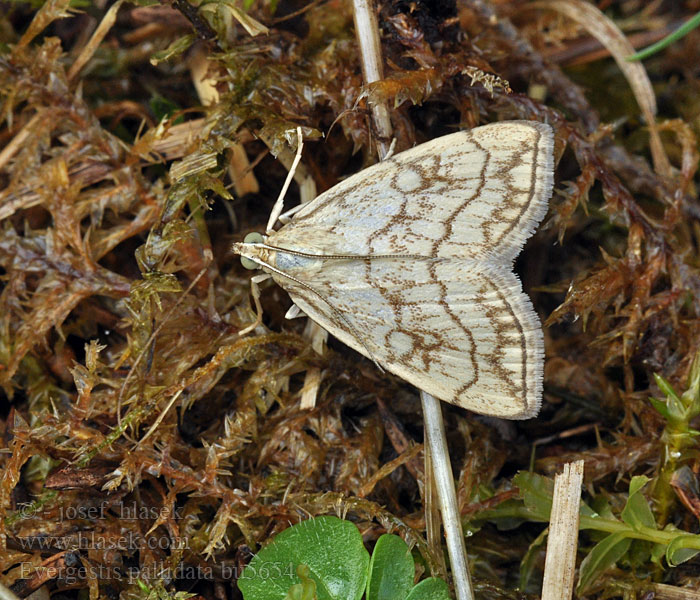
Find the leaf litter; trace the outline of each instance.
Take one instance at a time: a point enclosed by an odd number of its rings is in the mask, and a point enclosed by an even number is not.
[[[379,99],[391,106],[397,151],[456,129],[500,119],[546,120],[557,136],[557,184],[548,219],[515,265],[540,315],[546,318],[545,403],[537,421],[500,424],[445,406],[448,433],[478,595],[509,599],[518,583],[524,593],[539,594],[542,527],[551,498],[543,481],[571,460],[584,459],[586,513],[579,539],[579,596],[609,598],[698,588],[698,386],[700,350],[697,175],[699,119],[697,30],[642,64],[619,71],[629,40],[669,30],[699,9],[696,2],[667,3],[553,2],[384,2],[379,12],[387,79],[363,88],[349,4],[334,2],[175,3],[171,6],[72,7],[64,0],[39,5],[16,3],[1,17],[0,76],[0,382],[5,399],[1,415],[0,556],[4,583],[22,598],[45,586],[51,595],[165,597],[184,590],[206,597],[236,597],[235,577],[254,551],[292,523],[313,515],[334,514],[353,519],[369,544],[390,530],[411,544],[426,575],[444,576],[441,547],[425,535],[421,416],[416,391],[331,339],[326,346],[306,330],[305,320],[286,321],[290,300],[275,286],[262,286],[263,322],[245,337],[237,333],[256,320],[247,274],[229,251],[230,243],[262,227],[287,173],[279,158],[289,151],[289,130],[304,127],[303,167],[320,192],[375,160],[366,102]],[[314,388],[315,409],[299,410],[306,385]],[[195,86],[196,58],[204,56],[205,84]],[[536,477],[514,474],[527,469],[532,455]],[[576,65],[556,64],[565,49]],[[303,192],[291,188],[288,206]]]

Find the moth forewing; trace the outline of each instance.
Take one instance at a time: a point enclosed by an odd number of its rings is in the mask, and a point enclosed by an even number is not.
[[[498,256],[512,261],[545,214],[552,185],[553,138],[550,126],[525,120],[493,124],[437,138],[351,176],[305,205],[290,223],[270,236],[270,244],[307,253],[311,249],[303,244],[312,243],[315,249],[328,254],[370,255],[407,254],[488,260]]]
[[[511,272],[513,259],[546,212],[552,185],[553,137],[548,125],[516,120],[494,124],[434,139],[352,176],[304,206],[287,225],[269,235],[262,244],[237,244],[233,250],[263,267],[307,315],[346,344],[435,397],[484,414],[519,419],[535,416],[540,406],[544,352],[540,322],[517,277]]]

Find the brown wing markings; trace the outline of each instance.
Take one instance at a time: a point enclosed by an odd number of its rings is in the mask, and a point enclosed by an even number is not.
[[[485,159],[479,174],[479,183],[473,191],[471,197],[465,199],[453,212],[445,222],[445,232],[443,236],[434,242],[432,250],[433,256],[438,256],[440,246],[453,236],[453,226],[459,213],[466,209],[470,202],[480,195],[481,191],[486,183],[486,179],[485,175],[491,156],[490,152],[484,148],[476,141],[470,132],[466,137],[485,154]],[[489,232],[484,229],[484,239],[488,241]],[[459,242],[451,242],[459,245]]]
[[[435,363],[440,363],[439,350],[452,350],[457,352],[461,349],[438,334],[435,330],[417,325],[415,319],[411,319],[412,327],[404,327],[404,316],[410,317],[412,310],[420,307],[424,303],[414,302],[403,302],[394,328],[385,334],[384,341],[391,348],[390,339],[398,332],[410,339],[410,348],[401,356],[396,356],[396,362],[400,363],[407,367],[416,368],[411,363],[411,359],[417,359],[424,371],[430,372]],[[443,370],[437,370],[441,374],[449,377],[451,375]]]
[[[309,305],[318,314],[325,315],[337,329],[342,330],[364,348],[369,358],[393,372],[392,365],[401,365],[412,370],[417,368],[410,360],[417,358],[426,374],[430,373],[435,362],[440,362],[435,351],[449,349],[459,353],[460,347],[450,343],[430,328],[416,326],[417,319],[405,313],[420,306],[422,302],[407,302],[400,297],[400,292],[391,293],[386,287],[378,286],[376,281],[367,281],[367,285],[377,290],[390,306],[394,316],[394,327],[385,334],[383,346],[368,343],[372,336],[366,340],[360,331],[351,312],[345,304],[336,302],[323,296],[308,284],[301,282],[285,274],[285,287],[296,303]],[[478,377],[478,366],[475,359],[473,338],[470,332],[450,310],[446,300],[446,288],[442,282],[431,281],[428,283],[439,283],[441,290],[440,305],[463,331],[469,340],[470,352],[474,382]],[[411,346],[402,356],[392,351],[393,345],[390,341],[390,336],[400,332],[411,340]],[[452,379],[455,375],[439,368],[436,372]],[[300,286],[313,294],[300,294],[295,286]],[[406,328],[403,322],[404,316],[408,316],[412,325]],[[331,308],[330,312],[324,310],[324,306]],[[371,259],[367,258],[362,261],[371,263]],[[435,280],[435,273],[431,270],[431,276]],[[427,340],[434,337],[434,341]]]
[[[401,164],[401,168],[393,175],[389,184],[398,195],[404,194],[398,183],[398,178],[406,173],[409,168],[419,176],[421,183],[411,192],[411,196],[414,198],[429,189],[435,187],[437,182],[450,186],[447,178],[439,175],[439,169],[441,158],[438,154],[428,157],[434,164],[430,167],[425,165],[425,157],[417,157],[409,161],[405,161]],[[401,203],[399,211],[381,228],[372,233],[374,238],[380,238],[387,234],[391,235],[391,231],[399,225],[421,221],[422,216],[410,216],[405,209],[409,203],[409,195],[406,195],[406,199]],[[370,239],[369,250],[374,250]],[[412,233],[419,235],[417,231]]]
[[[438,277],[435,271],[438,265],[437,260],[430,268],[431,275],[434,281],[438,282],[441,289],[440,304],[450,318],[462,331],[469,341],[469,356],[473,371],[470,380],[466,381],[460,389],[467,390],[479,380],[479,364],[476,355],[476,345],[471,331],[452,310],[447,300],[447,287],[443,281]],[[455,400],[460,396],[457,392],[452,399]]]
[[[381,286],[375,281],[366,280],[367,284],[376,288],[392,309],[395,316],[396,327],[385,335],[385,342],[390,348],[389,337],[396,332],[401,332],[412,340],[411,357],[417,357],[422,363],[424,369],[427,373],[439,354],[433,352],[440,349],[450,349],[458,352],[460,348],[450,343],[431,329],[419,329],[414,326],[407,328],[403,326],[402,308],[419,306],[419,302],[406,302],[404,298],[391,294],[387,288]],[[437,285],[440,290],[438,303],[450,320],[458,327],[469,342],[469,359],[472,366],[471,378],[462,386],[467,389],[478,381],[479,375],[479,368],[473,335],[467,326],[451,308],[447,299],[447,286],[437,275],[435,271],[438,265],[444,261],[435,259],[429,267],[430,283]],[[423,332],[437,338],[436,342],[427,344],[422,336]],[[412,366],[407,358],[398,361],[408,368]],[[449,378],[454,378],[453,374],[440,370],[442,374]]]
[[[384,346],[387,350],[387,354],[392,357],[392,361],[403,365],[409,367],[408,359],[394,354],[391,350],[392,346],[390,338],[394,334],[401,333],[409,337],[412,341],[411,355],[416,344],[417,336],[412,329],[406,329],[402,327],[402,308],[416,303],[408,303],[398,295],[390,291],[389,288],[380,284],[381,278],[374,279],[372,276],[372,261],[369,259],[364,259],[364,275],[366,286],[376,289],[384,299],[394,315],[394,319],[395,326],[386,333],[384,337]],[[389,279],[389,283],[393,282]],[[401,283],[397,281],[393,283]]]
[[[417,157],[411,160],[403,161],[401,169],[394,174],[389,184],[394,191],[400,196],[403,192],[398,184],[398,178],[405,175],[406,171],[410,169],[419,176],[421,183],[412,190],[410,203],[416,204],[416,198],[420,199],[428,190],[432,196],[440,183],[447,189],[453,187],[453,177],[440,174],[443,163],[442,155],[434,155],[429,157]],[[406,200],[402,201],[399,210],[383,227],[373,232],[373,236],[377,238],[387,235],[397,237],[391,232],[398,226],[421,221],[423,217],[418,215],[412,216],[408,214],[406,208],[409,203],[408,195]],[[460,208],[464,206],[477,197],[484,184],[485,179],[482,172],[480,185],[474,189],[470,198],[466,199]],[[451,231],[451,218],[444,225],[447,230]],[[421,236],[418,231],[411,231],[413,235]],[[430,163],[426,165],[426,158],[430,159]],[[436,241],[434,248],[440,243]],[[449,234],[443,234],[443,239]],[[369,249],[372,250],[371,240]]]
[[[496,246],[516,228],[530,208],[531,203],[536,198],[535,193],[537,182],[537,157],[539,156],[542,133],[535,127],[531,129],[535,136],[535,143],[530,146],[530,152],[525,151],[514,154],[512,160],[507,162],[507,170],[503,171],[508,173],[507,184],[510,193],[505,196],[506,206],[495,209],[493,220],[503,222],[508,220],[502,216],[503,211],[513,206],[512,196],[521,193],[513,191],[512,178],[511,172],[517,167],[523,165],[523,156],[531,154],[531,163],[533,167],[530,174],[530,182],[527,201],[522,204],[517,219],[511,221],[510,226],[503,230],[499,238],[495,243]]]
[[[493,242],[494,247],[498,247],[501,243],[514,229],[518,228],[523,218],[528,212],[533,201],[536,197],[535,193],[537,182],[537,164],[536,160],[539,155],[542,137],[542,133],[538,129],[533,127],[531,130],[535,136],[535,143],[530,146],[532,159],[531,162],[534,168],[531,171],[530,178],[530,182],[527,201],[520,206],[517,219],[509,219],[503,217],[503,212],[513,207],[513,197],[522,192],[517,192],[513,190],[511,171],[524,163],[523,158],[528,152],[515,153],[512,159],[504,163],[503,172],[508,174],[506,181],[507,186],[509,190],[504,199],[504,206],[495,209],[492,218],[482,224],[482,227],[494,222],[507,222],[510,220],[510,224],[506,229],[502,230],[499,237]]]
[[[508,313],[511,318],[511,324],[507,326],[498,323],[497,314],[499,308],[495,305],[488,309],[488,303],[484,302],[483,294],[477,295],[474,300],[486,309],[486,314],[492,325],[498,341],[494,346],[494,350],[490,355],[490,365],[500,378],[511,390],[514,396],[522,399],[523,408],[527,408],[528,387],[527,382],[527,366],[532,359],[528,356],[527,339],[522,324],[516,315],[511,303],[502,292],[500,287],[485,276],[483,282],[491,287],[490,291],[495,293],[503,306],[507,307]],[[513,374],[502,366],[501,360],[503,356],[505,347],[509,342],[503,337],[503,332],[511,328],[513,322],[518,332],[520,341],[520,348],[523,358],[520,374],[520,384],[512,380]],[[469,390],[470,385],[464,384],[455,395],[458,399]]]
[[[506,175],[506,185],[509,191],[503,199],[503,205],[495,207],[491,218],[484,220],[480,225],[486,245],[497,248],[501,243],[514,229],[518,228],[523,218],[528,212],[533,201],[536,197],[537,175],[537,168],[533,168],[531,172],[527,201],[520,205],[517,218],[512,220],[503,216],[504,212],[514,207],[513,197],[522,193],[514,189],[510,174],[517,167],[523,164],[523,156],[528,154],[526,150],[520,153],[515,153],[511,159],[502,163],[503,168],[498,170]],[[465,211],[473,197],[461,203],[446,221],[447,231],[443,237],[435,242],[433,252],[436,256],[442,243],[459,244],[459,242],[451,239],[453,232],[453,225],[459,214]],[[480,173],[480,182],[475,191],[478,195],[486,184],[486,172],[492,159],[492,153],[476,139],[470,132],[469,141],[486,155]],[[532,165],[537,167],[536,160],[540,153],[543,134],[534,126],[531,130],[535,136],[535,143],[531,147]],[[494,223],[502,223],[510,221],[510,225],[499,233],[497,239],[491,239],[491,228]]]
[[[366,285],[377,290],[390,308],[394,316],[394,325],[384,336],[384,346],[391,361],[409,368],[416,368],[410,362],[412,358],[417,358],[426,373],[439,360],[437,350],[466,351],[437,334],[435,329],[416,327],[416,318],[411,319],[411,327],[405,327],[403,321],[407,313],[424,303],[407,301],[400,290],[395,293],[381,281],[400,285],[406,282],[387,279],[385,273],[375,279],[372,275],[372,260],[366,257],[363,261],[365,267],[364,276]],[[445,259],[434,259],[428,264],[429,278],[426,283],[437,285],[440,291],[437,302],[448,317],[462,332],[469,344],[469,360],[472,366],[471,378],[464,384],[469,387],[478,381],[479,371],[474,340],[471,331],[451,309],[447,299],[447,287],[438,277],[435,270],[439,264],[444,264]],[[391,336],[401,333],[411,340],[410,350],[401,357],[390,351],[392,347]],[[455,375],[439,369],[440,374],[452,379]],[[428,337],[435,338],[434,342],[427,342]],[[346,326],[341,328],[347,330]]]

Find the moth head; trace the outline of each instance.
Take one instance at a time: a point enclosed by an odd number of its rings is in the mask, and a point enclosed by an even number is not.
[[[255,270],[261,268],[260,264],[251,258],[253,255],[257,254],[255,251],[255,244],[264,244],[264,238],[259,232],[252,232],[247,234],[242,243],[234,243],[232,248],[233,252],[239,254],[241,257],[241,262],[244,268],[251,270]]]

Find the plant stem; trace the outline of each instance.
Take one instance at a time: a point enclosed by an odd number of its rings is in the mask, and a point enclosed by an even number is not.
[[[474,600],[473,592],[468,567],[465,543],[457,503],[453,476],[449,457],[440,402],[429,394],[421,390],[421,398],[424,416],[424,427],[433,462],[433,472],[438,492],[438,496],[457,599],[462,600]]]

